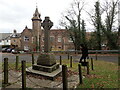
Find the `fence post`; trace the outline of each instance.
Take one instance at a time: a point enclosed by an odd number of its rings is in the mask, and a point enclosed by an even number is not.
[[[69,59],[69,51],[68,53],[68,61]]]
[[[18,70],[19,58],[19,56],[16,56],[16,70]]]
[[[83,83],[82,78],[82,73],[81,66],[82,65],[78,64],[79,76],[79,83],[82,84]]]
[[[118,52],[118,66],[120,66],[120,49]]]
[[[62,58],[60,54],[60,65],[62,65]]]
[[[67,75],[67,66],[66,65],[62,65],[62,78],[63,86],[63,90],[68,90],[68,86]]]
[[[8,84],[8,58],[4,58],[4,84]]]
[[[91,58],[91,69],[94,70],[93,65],[93,58]]]
[[[98,59],[97,56],[97,52],[96,50],[96,56],[95,54],[96,61]]]
[[[26,87],[26,61],[22,61],[22,89],[24,90]]]
[[[75,49],[75,53],[76,55],[76,51]]]
[[[120,48],[119,46],[118,57],[118,74],[120,74]],[[118,82],[120,82],[120,76],[118,76]],[[120,83],[118,83],[118,86],[120,86]]]
[[[32,52],[32,66],[34,63],[34,54]]]
[[[87,73],[89,76],[89,61],[87,64]]]
[[[72,69],[72,56],[70,56],[70,66]]]

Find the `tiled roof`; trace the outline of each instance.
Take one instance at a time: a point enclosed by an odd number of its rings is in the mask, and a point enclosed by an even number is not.
[[[14,33],[9,36],[12,38],[18,38],[22,35],[19,33]]]
[[[0,40],[4,40],[7,39],[5,40],[12,38],[10,37],[15,37],[16,38],[21,36],[20,32],[19,34],[18,32],[16,35],[13,33],[0,33]]]
[[[10,37],[9,36],[13,33],[0,33],[0,40],[6,39]]]

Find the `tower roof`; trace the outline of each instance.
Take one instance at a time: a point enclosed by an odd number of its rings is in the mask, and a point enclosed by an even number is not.
[[[40,15],[41,16],[39,12],[38,13],[38,9],[37,6],[34,14],[33,13],[33,18],[38,19],[40,19]]]

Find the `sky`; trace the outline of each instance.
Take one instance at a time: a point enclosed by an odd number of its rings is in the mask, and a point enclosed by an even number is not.
[[[51,20],[54,24],[55,25],[51,28],[53,29],[57,29],[59,26],[59,20],[60,20],[62,15],[61,14],[66,11],[65,10],[69,9],[70,5],[73,1],[74,0],[0,0],[0,33],[12,33],[14,29],[17,30],[18,33],[21,33],[25,27],[26,26],[31,29],[32,27],[32,23],[31,18],[32,18],[35,11],[37,5],[40,15],[41,13],[41,18],[43,21],[45,16],[49,16]],[[92,5],[93,6],[94,6],[94,2],[98,0],[83,0],[85,1],[87,5],[86,6],[86,10],[90,10]],[[87,26],[90,27],[91,27],[88,23],[87,21]],[[86,15],[86,14],[82,16],[85,16],[84,18],[86,18]]]

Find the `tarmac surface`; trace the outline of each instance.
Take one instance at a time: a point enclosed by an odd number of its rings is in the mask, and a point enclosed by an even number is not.
[[[116,54],[98,54],[97,57],[98,60],[102,60],[110,62],[118,63],[118,55]],[[1,57],[2,60],[0,60],[1,61],[3,61],[6,56],[9,60],[9,62],[15,62],[16,56],[17,54],[5,53],[0,53]],[[31,62],[32,61],[32,57],[31,54],[18,54],[19,55],[19,59],[20,61],[25,60],[27,62]],[[72,55],[74,60],[74,61],[78,62],[81,56],[81,54],[77,54],[79,55]],[[69,59],[68,58],[67,54],[63,54],[61,55],[63,60],[65,59]],[[89,57],[95,59],[96,59],[96,58],[95,54],[90,54]],[[56,55],[56,60],[59,60],[60,59],[60,55]],[[34,57],[36,61],[38,57],[38,54],[35,54]]]

